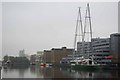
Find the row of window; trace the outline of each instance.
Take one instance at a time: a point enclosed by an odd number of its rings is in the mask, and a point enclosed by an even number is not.
[[[96,47],[109,45],[109,43],[104,43],[106,44],[94,44],[91,46]]]

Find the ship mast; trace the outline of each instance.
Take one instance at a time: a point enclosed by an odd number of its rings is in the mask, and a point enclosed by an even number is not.
[[[91,48],[91,52],[92,52],[92,39],[91,41],[92,37],[92,32],[91,21],[90,10],[89,3],[87,3],[86,11],[85,18],[84,26],[83,39],[83,54],[87,55],[85,53],[84,47],[85,47],[84,43],[87,42],[90,42],[91,44],[90,43]],[[87,40],[86,38],[88,38],[88,41]],[[89,25],[86,24],[89,23]],[[89,57],[89,52],[88,55]],[[89,37],[90,37],[90,38],[89,39]]]
[[[79,42],[83,40],[82,38],[83,36],[83,29],[82,20],[81,13],[81,9],[82,8],[78,7],[79,11],[78,9],[78,14],[76,26],[75,33],[74,45],[73,54],[73,59],[76,54],[77,44],[76,46],[77,42],[78,41],[79,41]],[[78,39],[79,40],[77,40],[77,39]]]
[[[90,10],[89,3],[87,3],[86,11],[85,16],[84,29],[83,31],[82,19],[81,14],[81,10],[80,6],[79,9],[78,13],[76,26],[75,33],[74,45],[73,54],[73,59],[74,57],[74,56],[78,54],[79,53],[75,51],[78,51],[76,50],[77,48],[77,44],[76,46],[77,42],[81,42],[82,44],[82,49],[81,47],[82,51],[81,49],[82,54],[84,57],[87,56],[89,57],[89,52],[90,54],[92,51],[92,39],[91,41],[92,37],[92,30],[91,21]],[[85,49],[85,43],[89,43],[88,44],[90,43],[90,46],[87,47],[90,47],[90,49],[88,53],[88,54],[86,54]],[[87,40],[88,38],[88,42]]]

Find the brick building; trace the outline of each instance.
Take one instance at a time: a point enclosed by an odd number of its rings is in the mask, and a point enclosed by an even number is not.
[[[44,50],[43,58],[43,62],[50,63],[52,62],[52,55],[51,50]]]
[[[60,63],[60,60],[62,60],[62,58],[66,57],[71,54],[72,54],[73,50],[74,49],[68,49],[65,47],[61,47],[63,48],[52,48],[52,49],[48,51],[49,50],[44,50],[44,54],[43,58],[45,62],[56,63]]]

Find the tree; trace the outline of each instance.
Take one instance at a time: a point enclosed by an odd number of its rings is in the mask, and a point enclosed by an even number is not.
[[[8,60],[8,55],[7,55],[3,57],[3,62],[7,62]]]

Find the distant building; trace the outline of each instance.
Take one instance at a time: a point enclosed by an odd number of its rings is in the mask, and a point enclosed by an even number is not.
[[[52,62],[52,55],[53,55],[51,50],[44,50],[43,61],[43,62],[50,63]]]
[[[113,62],[115,62],[116,64],[116,62],[120,64],[120,33],[114,33],[116,34],[111,34],[110,37],[110,54],[112,54],[113,58]]]
[[[44,61],[54,63],[61,63],[59,62],[63,59],[62,58],[66,57],[71,54],[72,54],[73,50],[74,49],[68,49],[65,47],[61,47],[63,48],[52,48],[52,49],[48,51],[49,50],[44,50]]]
[[[19,53],[19,57],[25,57],[25,50],[23,49],[24,50],[20,50]]]
[[[36,62],[36,54],[34,54],[30,56],[30,62],[31,64],[35,64]]]
[[[43,62],[43,51],[37,51],[36,58],[36,62]]]
[[[35,54],[30,55],[30,63],[33,64],[38,64],[42,62],[43,62],[43,51],[37,51],[37,53]]]

